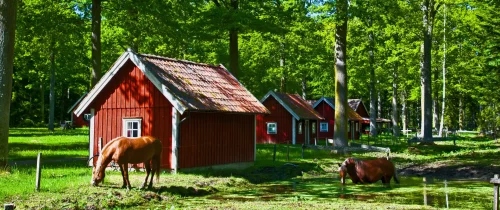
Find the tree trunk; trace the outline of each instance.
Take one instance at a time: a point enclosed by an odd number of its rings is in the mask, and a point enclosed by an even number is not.
[[[91,86],[93,87],[100,79],[102,75],[101,64],[101,0],[92,0],[92,35],[91,39],[92,45],[92,71]]]
[[[347,0],[338,0],[336,5],[337,11],[338,25],[336,26],[335,49],[336,54],[335,73],[336,80],[335,87],[335,124],[334,131],[335,146],[347,146],[347,102],[347,97],[348,89],[347,82],[347,69],[346,56],[347,50],[346,46],[347,42],[347,25],[348,15],[347,17],[348,4]]]
[[[420,76],[421,82],[421,131],[423,136],[423,140],[428,141],[432,140],[432,92],[431,83],[432,85],[431,76],[431,59],[432,39],[433,17],[435,13],[434,6],[434,0],[424,0],[421,8],[423,13],[423,33],[424,41],[422,47],[423,54],[421,62],[421,72]]]
[[[9,125],[10,107],[12,91],[12,80],[14,56],[15,32],[16,15],[17,7],[17,0],[0,0],[0,120],[0,167],[6,166],[8,163],[8,147]]]
[[[402,120],[401,120],[402,122],[403,129],[406,133],[407,127],[407,119],[406,102],[406,94],[404,90],[402,94],[401,93],[402,100],[401,98],[402,108],[401,114]]]
[[[230,68],[231,72],[235,78],[238,78],[239,68],[239,64],[238,43],[238,30],[236,27],[232,27],[234,28],[231,28],[229,33],[230,39]],[[237,12],[238,8],[238,0],[231,0],[231,6],[235,13]]]
[[[374,58],[374,43],[373,32],[370,32],[369,37],[369,57],[370,79],[370,136],[375,137],[377,137],[377,129],[376,125],[377,111],[377,104],[378,106],[376,94],[377,93],[375,85],[375,79]],[[369,21],[371,27],[371,18]]]
[[[381,93],[379,89],[377,92],[377,112],[378,112],[377,116],[378,118],[382,118],[382,104]],[[377,85],[379,82],[380,81],[377,81]]]
[[[284,47],[284,43],[280,43],[281,52],[280,53],[280,67],[281,73],[280,88],[280,92],[285,93],[286,93],[287,71],[286,73],[285,66],[285,56]],[[284,40],[284,36],[282,36],[282,40]]]
[[[463,111],[463,101],[462,96],[460,96],[459,101],[459,130],[463,130],[463,123],[464,119],[462,118],[464,118]]]
[[[54,61],[55,53],[54,55],[53,45],[55,44],[50,44],[52,45],[51,49],[52,52],[50,56],[51,67],[50,82],[49,104],[49,123],[48,128],[50,131],[54,131],[54,125],[55,99],[55,65]]]
[[[443,40],[444,45],[443,48],[443,68],[442,72],[443,80],[442,99],[441,116],[440,120],[439,135],[441,137],[443,132],[444,120],[445,107],[446,79],[446,5],[444,5],[444,16],[443,29],[444,27]]]
[[[393,78],[392,91],[392,128],[394,137],[399,137],[398,117],[398,107],[397,105],[398,89],[397,83],[398,79],[398,66],[397,62],[395,63],[394,64]]]
[[[40,106],[41,108],[41,121],[44,125],[45,121],[45,94],[44,96],[45,90],[45,86],[43,85],[43,81],[41,81],[42,83],[40,86],[41,93],[40,97],[41,97],[40,103],[41,102]]]
[[[301,84],[302,90],[301,88],[302,92],[302,97],[305,101],[307,99],[307,95],[306,90],[307,92],[307,85],[306,76],[305,74],[302,78]]]

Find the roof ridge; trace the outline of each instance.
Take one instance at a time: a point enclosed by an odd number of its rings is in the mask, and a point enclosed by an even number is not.
[[[145,57],[150,57],[154,58],[167,60],[175,62],[180,62],[197,65],[207,66],[211,67],[220,68],[221,66],[220,64],[218,65],[209,64],[205,63],[200,63],[187,60],[172,58],[161,56],[149,54],[137,54],[137,55]]]

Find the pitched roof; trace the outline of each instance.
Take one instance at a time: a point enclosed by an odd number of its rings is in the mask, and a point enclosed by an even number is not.
[[[363,104],[361,99],[348,99],[348,103],[350,107],[356,111],[359,109],[361,104]],[[368,113],[365,106],[363,105],[362,107],[366,110],[363,110],[367,113]]]
[[[348,119],[352,121],[362,121],[363,119],[362,117],[349,106],[348,105],[347,110]],[[334,109],[335,109],[335,102],[334,98],[328,97],[323,97],[317,101],[316,102],[313,106],[313,108],[314,108],[324,101],[326,103]]]
[[[217,66],[151,55],[143,54],[137,54],[131,51],[125,51],[106,74],[101,79],[83,100],[75,111],[75,114],[79,115],[85,110],[127,61],[132,61],[158,89],[174,107],[178,111],[182,114],[186,111],[207,111],[241,113],[269,113],[269,111],[222,65]]]
[[[80,97],[68,110],[67,113],[68,113],[72,112],[75,107],[80,103],[87,94],[87,92],[86,92],[81,96]]]
[[[262,103],[271,96],[275,98],[285,109],[293,115],[296,120],[305,119],[325,119],[317,111],[313,109],[309,103],[297,94],[293,94],[279,93],[273,91],[269,91],[261,100]]]

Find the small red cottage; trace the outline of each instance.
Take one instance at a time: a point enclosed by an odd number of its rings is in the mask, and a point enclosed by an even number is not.
[[[121,136],[138,137],[144,135],[149,135],[159,138],[163,145],[163,150],[161,166],[165,169],[172,169],[175,173],[178,169],[228,165],[239,166],[243,163],[251,163],[255,160],[256,114],[270,113],[223,65],[216,66],[144,54],[139,54],[129,51],[123,53],[110,69],[81,102],[75,111],[76,116],[81,115],[86,110],[90,110],[90,157],[98,154],[102,146],[115,137]]]
[[[335,102],[333,98],[323,97],[317,101],[313,106],[314,109],[323,116],[324,116],[324,120],[320,121],[318,135],[320,139],[333,138],[334,134],[335,112],[335,105],[334,107]],[[349,123],[348,124],[348,139],[360,139],[360,125],[363,118],[351,108],[348,105],[347,109],[348,119]]]
[[[366,134],[368,134],[369,132],[370,117],[368,112],[361,99],[348,99],[348,103],[351,108],[363,118],[363,119],[361,122],[361,131]],[[368,133],[367,133],[367,129],[368,129]]]
[[[267,109],[271,111],[271,114],[262,115],[258,115],[257,120],[257,143],[278,143],[282,144],[286,143],[295,144],[308,144],[317,138],[317,127],[318,121],[324,118],[318,113],[304,100],[297,94],[287,94],[270,91],[261,100],[261,101]]]
[[[87,94],[88,93],[84,93],[68,110],[67,113],[70,114],[70,124],[73,128],[78,127],[89,126],[89,114],[83,114],[79,116],[75,116],[77,115],[73,113],[75,110],[75,109],[77,106]]]

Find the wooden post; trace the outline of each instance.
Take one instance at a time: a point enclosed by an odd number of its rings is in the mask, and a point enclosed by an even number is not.
[[[287,147],[287,161],[289,161],[289,145],[290,145],[288,142]]]
[[[318,139],[314,138],[315,146],[317,145],[317,140]]]
[[[498,174],[495,174],[493,180],[490,181],[493,183],[494,183],[494,197],[493,208],[494,210],[498,210],[499,204],[498,206],[499,202],[498,203],[499,196],[498,198],[499,194],[499,182],[498,178],[499,178]]]
[[[10,203],[11,204],[4,204],[4,210],[14,210],[15,209],[15,205]]]
[[[275,161],[276,157],[276,152],[277,146],[278,145],[274,144],[274,148],[273,157],[273,163]]]
[[[42,153],[38,153],[37,160],[36,177],[36,190],[37,192],[40,190],[40,186],[41,170],[41,159]]]
[[[456,146],[456,139],[453,139],[454,146]]]
[[[103,141],[102,137],[99,137],[98,147],[99,149],[99,154],[101,154],[102,149],[102,145]]]
[[[305,144],[302,144],[302,159],[304,159],[304,154]]]
[[[390,158],[390,153],[388,151],[386,154],[386,159],[389,160]]]

